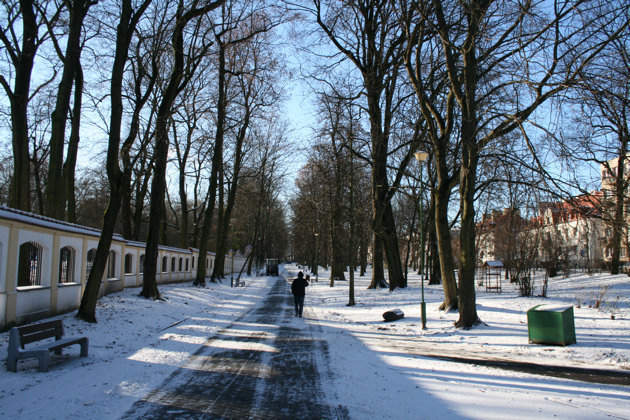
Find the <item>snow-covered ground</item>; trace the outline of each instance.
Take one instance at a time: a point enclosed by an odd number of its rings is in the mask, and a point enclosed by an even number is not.
[[[626,276],[582,275],[550,280],[548,298],[519,298],[515,286],[505,283],[502,294],[490,293],[478,289],[477,310],[485,325],[467,332],[453,328],[458,313],[440,313],[441,286],[425,286],[428,322],[426,331],[420,329],[420,285],[418,276],[410,275],[409,287],[403,290],[367,290],[369,277],[356,278],[356,306],[348,308],[348,282],[338,282],[332,289],[325,279],[326,273],[320,272],[319,281],[307,289],[305,317],[298,322],[318,323],[328,343],[330,360],[340,404],[346,406],[351,418],[473,418],[630,418],[630,387],[595,384],[452,362],[425,357],[434,354],[481,359],[499,359],[630,371],[630,278]],[[67,336],[86,335],[90,340],[89,357],[80,359],[78,346],[65,349],[61,359],[54,358],[49,372],[39,373],[36,360],[20,361],[17,374],[0,369],[0,418],[118,418],[136,401],[158,386],[211,336],[233,321],[242,313],[260,304],[274,280],[266,277],[246,278],[246,287],[231,289],[229,285],[211,284],[204,290],[185,284],[160,286],[167,302],[149,301],[137,297],[139,289],[130,289],[102,298],[97,308],[98,325],[77,321],[71,313],[62,316]],[[538,304],[574,305],[577,344],[565,347],[528,344],[526,310]],[[406,318],[392,323],[383,323],[382,312],[395,308],[403,309]],[[9,335],[0,333],[0,355],[6,356]],[[287,266],[287,276],[296,275],[297,267]]]

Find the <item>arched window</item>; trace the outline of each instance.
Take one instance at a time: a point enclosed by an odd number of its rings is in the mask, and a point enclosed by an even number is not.
[[[192,259],[192,269],[196,268],[195,267],[195,256],[193,256]]]
[[[189,270],[189,258],[186,258],[185,267],[185,271],[188,272]]]
[[[26,242],[21,245],[19,249],[18,283],[17,284],[18,287],[27,286],[34,286],[41,285],[41,263],[43,251],[43,247],[39,244],[35,242]]]
[[[143,254],[141,254],[139,260],[139,273],[143,273],[144,269],[144,265],[145,255]]]
[[[115,251],[111,250],[110,249],[109,254],[107,270],[107,278],[116,278],[116,255]]]
[[[176,267],[176,259],[177,258],[173,257],[171,259],[171,272],[174,272]]]
[[[60,252],[59,267],[59,283],[70,283],[74,282],[74,273],[75,251],[72,247],[68,246],[61,248]]]
[[[163,256],[162,261],[162,272],[166,272],[168,271],[167,268],[168,261],[167,256]]]
[[[181,256],[179,259],[178,271],[181,272],[183,267],[183,259]]]
[[[94,258],[95,260],[96,249],[92,248],[93,249],[88,250],[86,260],[87,260],[86,267],[86,280],[89,275],[93,266]]]
[[[125,254],[124,265],[124,273],[127,274],[132,274],[133,272],[133,257],[132,253],[127,253]]]

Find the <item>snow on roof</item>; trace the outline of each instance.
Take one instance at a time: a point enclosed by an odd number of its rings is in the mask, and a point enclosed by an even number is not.
[[[187,248],[192,252],[197,252],[198,254],[199,250],[198,248],[191,247]],[[211,251],[207,251],[207,254],[212,255],[216,255],[216,253]]]
[[[92,228],[43,216],[28,212],[0,205],[0,219],[10,220],[32,225],[59,230],[71,233],[81,234],[100,237],[101,233],[99,229]],[[118,234],[113,234],[113,240],[125,242],[124,238]]]
[[[502,261],[498,260],[489,260],[484,263],[484,267],[497,268],[503,267],[503,265]]]
[[[165,251],[169,251],[183,253],[187,253],[191,254],[192,252],[190,249],[186,249],[174,247],[167,246],[163,245],[159,245],[158,248],[159,249]],[[145,246],[144,242],[141,246]]]
[[[101,230],[72,223],[20,210],[14,209],[0,204],[0,219],[10,220],[31,225],[58,230],[73,233],[93,236],[99,238],[101,234]],[[140,247],[144,248],[147,244],[143,242],[125,240],[120,234],[114,233],[112,239],[119,242],[123,242],[130,246]],[[182,253],[189,253],[198,252],[198,249],[192,248],[185,249],[163,245],[159,245],[160,250],[177,252]],[[208,254],[215,255],[215,253],[209,251]]]

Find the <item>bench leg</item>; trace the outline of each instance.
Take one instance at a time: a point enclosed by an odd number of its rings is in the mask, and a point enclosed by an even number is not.
[[[88,348],[89,342],[88,338],[85,338],[84,340],[80,342],[81,349],[80,354],[81,357],[87,357],[88,355]]]
[[[14,372],[17,372],[17,364],[18,358],[13,355],[9,354],[9,355],[7,358],[7,370]]]
[[[49,353],[48,351],[38,352],[37,358],[39,362],[39,371],[42,372],[47,372],[48,370],[49,358]]]

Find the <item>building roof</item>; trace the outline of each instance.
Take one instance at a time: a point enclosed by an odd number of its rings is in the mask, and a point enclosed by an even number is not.
[[[24,211],[11,208],[6,206],[0,205],[0,219],[10,220],[27,224],[78,234],[88,235],[100,238],[101,230],[59,220]],[[114,233],[112,240],[121,241],[125,242],[125,239],[121,235]]]
[[[503,265],[502,261],[498,260],[489,260],[484,262],[483,267],[496,268],[502,268],[503,266]]]

